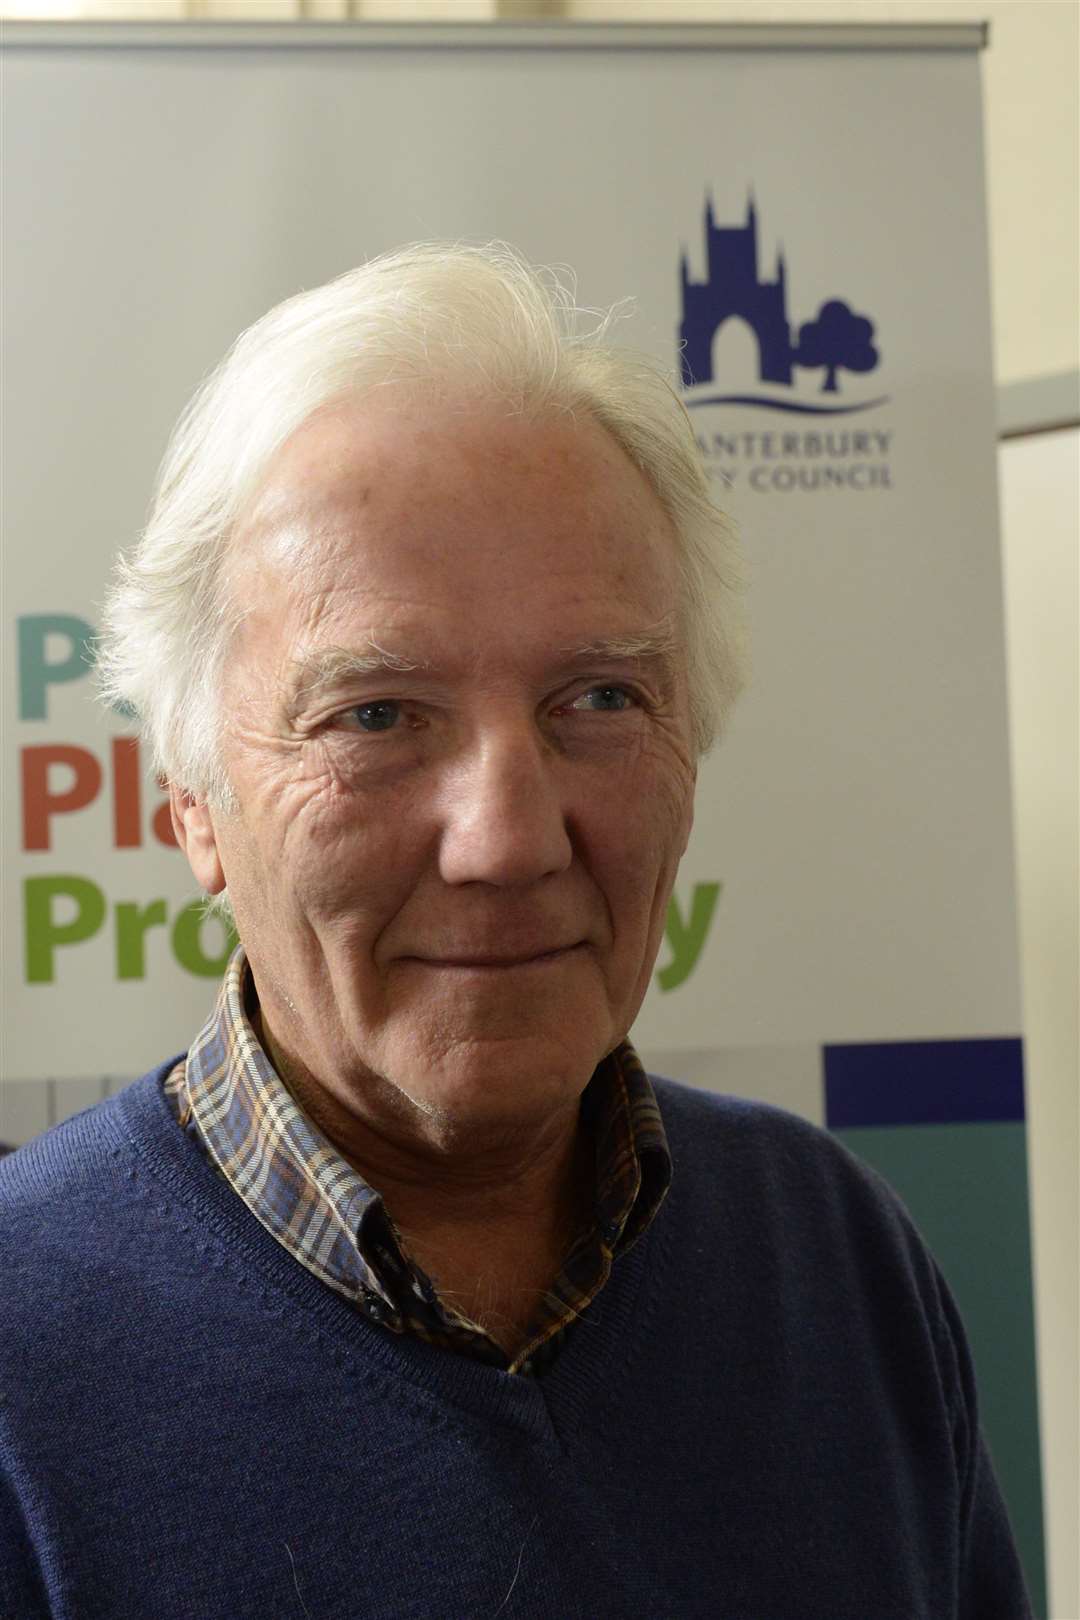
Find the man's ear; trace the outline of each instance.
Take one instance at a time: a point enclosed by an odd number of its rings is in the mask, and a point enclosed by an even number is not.
[[[176,784],[169,783],[171,821],[177,842],[185,853],[197,882],[207,894],[216,895],[225,888],[226,882],[212,819],[207,804]]]

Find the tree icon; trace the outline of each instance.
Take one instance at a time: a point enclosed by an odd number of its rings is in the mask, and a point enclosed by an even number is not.
[[[857,315],[841,300],[829,300],[822,305],[815,320],[801,325],[795,359],[799,366],[805,368],[827,367],[827,373],[822,392],[838,392],[837,371],[840,367],[855,372],[868,372],[878,364],[879,354],[872,342],[874,327],[869,319]]]

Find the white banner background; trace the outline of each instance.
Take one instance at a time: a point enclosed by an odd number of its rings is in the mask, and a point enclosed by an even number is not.
[[[703,438],[738,439],[740,452],[714,458],[737,482],[723,497],[741,521],[752,574],[755,679],[726,744],[703,768],[697,827],[677,891],[685,918],[698,882],[724,886],[699,961],[677,989],[654,988],[635,1033],[648,1049],[1013,1034],[1019,1030],[977,57],[970,52],[369,49],[10,49],[5,65],[9,170],[4,182],[8,264],[7,617],[74,614],[94,623],[112,553],[139,530],[155,466],[180,406],[239,330],[279,298],[416,237],[507,237],[537,260],[573,265],[583,303],[639,300],[622,336],[675,367],[681,244],[702,277],[704,193],[711,187],[718,224],[741,225],[753,185],[763,277],[784,242],[792,332],[835,296],[872,319],[881,362],[868,377],[841,372],[839,395],[821,394],[824,371],[799,372],[790,399],[820,405],[887,399],[859,413],[827,417],[728,405],[694,410]],[[47,686],[47,719],[20,719],[27,693],[8,688],[4,897],[10,1077],[135,1073],[187,1043],[209,999],[210,983],[179,968],[168,934],[193,889],[183,861],[148,832],[155,791],[144,792],[144,847],[116,849],[109,771],[93,803],[49,818],[52,849],[25,851],[16,751],[49,742],[81,745],[103,761],[123,722],[93,709],[86,680]],[[56,947],[52,983],[27,983],[23,941],[24,879],[68,872],[90,878],[105,896],[106,918],[88,940]],[[884,468],[890,487],[752,490],[777,468],[870,461]],[[116,906],[162,900],[169,922],[145,931],[145,977],[117,980]],[[872,433],[871,457],[784,456],[780,433]],[[58,764],[47,781],[55,795],[73,780]],[[57,899],[52,922],[62,927],[77,907]],[[71,650],[60,636],[44,652],[53,661]]]

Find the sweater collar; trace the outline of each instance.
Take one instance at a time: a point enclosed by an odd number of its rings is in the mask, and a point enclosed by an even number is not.
[[[421,1329],[407,1317],[439,1310],[430,1282],[402,1254],[378,1192],[348,1163],[298,1105],[272,1065],[250,1021],[258,999],[245,952],[239,945],[230,958],[213,1012],[187,1054],[183,1083],[183,1118],[195,1128],[213,1162],[259,1221],[308,1269],[346,1298],[383,1301],[388,1327]],[[655,1094],[636,1052],[625,1040],[596,1069],[582,1097],[582,1115],[595,1141],[595,1230],[609,1255],[623,1252],[649,1227],[671,1183],[671,1159]]]

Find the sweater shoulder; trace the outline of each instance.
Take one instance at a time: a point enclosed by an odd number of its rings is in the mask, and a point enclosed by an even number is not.
[[[747,1098],[713,1092],[685,1082],[650,1074],[649,1078],[657,1098],[666,1130],[674,1143],[685,1150],[698,1143],[708,1150],[722,1144],[753,1142],[798,1146],[804,1153],[831,1155],[835,1148],[850,1158],[826,1129],[799,1115],[774,1105]]]
[[[130,1141],[129,1122],[133,1115],[145,1119],[157,1110],[161,1084],[176,1058],[152,1070],[112,1096],[79,1112],[0,1159],[0,1240],[27,1218],[41,1224],[46,1210],[50,1226],[64,1220],[64,1212],[83,1212],[88,1203],[99,1204],[113,1197]]]
[[[652,1077],[675,1166],[671,1201],[683,1244],[699,1243],[706,1234],[718,1253],[731,1241],[753,1248],[763,1261],[805,1276],[841,1275],[874,1281],[872,1292],[902,1311],[917,1302],[941,1353],[948,1352],[947,1316],[952,1304],[941,1272],[900,1196],[878,1172],[854,1154],[826,1128],[770,1104],[706,1092],[668,1079]]]
[[[164,1066],[40,1135],[0,1161],[0,1295],[7,1307],[0,1314],[0,1387],[17,1385],[23,1376],[13,1369],[34,1365],[42,1381],[65,1378],[73,1347],[92,1339],[105,1344],[118,1323],[136,1320],[154,1271],[175,1277],[181,1256],[174,1233],[169,1241],[150,1233],[154,1207],[144,1174],[146,1147],[160,1141],[170,1117],[159,1085],[168,1068]]]
[[[650,1076],[668,1137],[677,1181],[680,1177],[700,1209],[721,1208],[776,1223],[790,1233],[828,1231],[834,1241],[857,1246],[883,1239],[921,1266],[930,1260],[905,1204],[886,1180],[824,1127],[769,1103],[709,1092],[665,1077]],[[817,1224],[827,1216],[824,1228]]]

